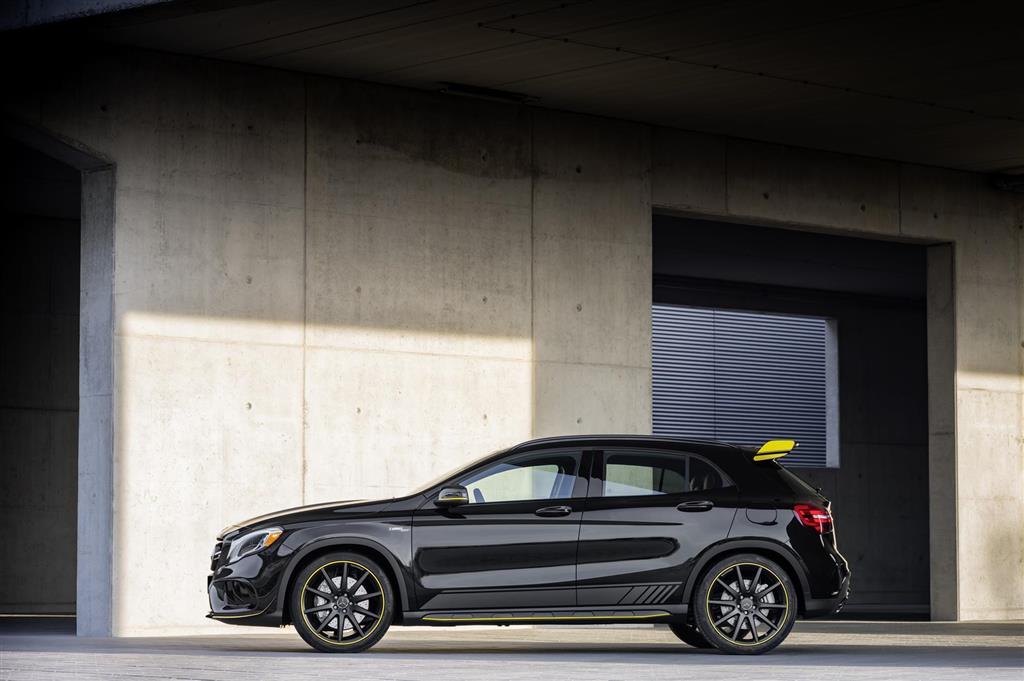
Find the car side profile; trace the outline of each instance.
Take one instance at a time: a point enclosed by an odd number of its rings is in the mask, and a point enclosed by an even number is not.
[[[594,435],[533,440],[487,456],[405,496],[379,501],[340,502],[285,510],[226,528],[217,539],[208,582],[212,618],[228,623],[270,626],[292,624],[311,647],[324,652],[359,652],[375,645],[392,625],[568,624],[665,623],[684,642],[729,653],[756,654],[773,649],[787,637],[797,617],[827,616],[841,608],[849,595],[850,571],[837,546],[829,501],[776,461],[796,445],[791,441],[771,441],[756,450],[715,442],[655,437]]]

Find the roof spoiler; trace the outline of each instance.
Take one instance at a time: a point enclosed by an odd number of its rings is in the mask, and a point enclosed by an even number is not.
[[[757,462],[777,459],[785,456],[798,446],[798,443],[793,440],[772,440],[764,443],[757,452],[753,455],[753,461]]]

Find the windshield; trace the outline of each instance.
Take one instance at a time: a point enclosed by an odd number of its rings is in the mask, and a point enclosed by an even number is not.
[[[498,449],[475,459],[471,462],[452,469],[424,484],[415,487],[404,492],[401,496],[411,496],[417,494],[422,494],[435,487],[446,480],[475,467],[482,462],[508,450],[507,449]]]

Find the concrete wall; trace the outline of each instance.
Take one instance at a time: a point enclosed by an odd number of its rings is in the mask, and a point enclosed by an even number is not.
[[[310,79],[306,86],[306,243],[304,372],[305,443],[303,496],[307,502],[394,494],[416,480],[427,479],[475,455],[530,436],[532,371],[531,124],[528,112],[513,108],[474,106],[454,108],[442,98],[420,98],[412,92],[323,79]]]
[[[900,169],[902,231],[909,235],[934,237],[954,242],[953,265],[955,368],[955,428],[952,432],[940,422],[933,425],[933,451],[944,440],[952,439],[955,446],[956,493],[957,616],[962,619],[1021,618],[1024,614],[1024,424],[1024,326],[1024,202],[1021,197],[989,190],[984,177],[925,168],[905,167]]]
[[[526,110],[201,60],[130,53],[82,61],[77,71],[61,68],[22,87],[15,115],[94,148],[117,163],[114,261],[115,367],[112,631],[117,634],[171,633],[206,628],[204,579],[212,538],[223,525],[256,513],[305,502],[387,493],[490,449],[542,433],[649,429],[650,205],[893,235],[914,221],[899,210],[899,189],[925,171],[880,162],[819,155],[534,109]],[[987,220],[964,233],[954,210],[946,229],[969,240],[963,258],[995,268],[1010,297],[981,301],[1007,322],[993,332],[986,320],[957,321],[958,373],[991,346],[999,345],[999,390],[979,389],[964,376],[957,432],[960,457],[982,457],[999,468],[978,473],[961,464],[962,490],[979,481],[1008,517],[1021,517],[1019,244],[1005,211],[992,214],[990,204],[1010,205],[959,176],[946,176],[952,196],[965,191]],[[985,551],[999,538],[1012,568],[1022,560],[1020,529],[991,524],[960,540]],[[965,613],[981,617],[996,598],[987,586],[962,592]],[[904,207],[954,199],[930,194],[923,179],[919,190],[903,189]],[[1009,569],[984,567],[1012,587],[1017,610],[1024,587]],[[992,399],[1005,415],[980,418],[969,410]],[[985,287],[965,281],[965,303],[982,296]],[[992,510],[965,496],[964,514]],[[976,569],[981,557],[959,562],[959,570]],[[168,562],[167,541],[178,548]]]
[[[79,173],[20,145],[0,143],[0,220],[5,261],[0,271],[0,313],[4,330],[0,337],[0,535],[4,538],[0,552],[0,613],[75,613],[77,473],[78,369]]]
[[[141,56],[102,60],[45,92],[19,115],[89,146],[117,163],[114,251],[115,372],[113,598],[111,630],[118,635],[224,628],[201,618],[207,609],[204,579],[213,538],[224,525],[252,515],[301,503],[392,494],[489,451],[541,433],[649,429],[649,310],[632,302],[651,299],[648,130],[638,126],[419,94],[401,90],[186,59]],[[590,257],[627,261],[608,272],[591,267]],[[168,537],[182,543],[173,562],[165,560]],[[136,607],[159,600],[161,608]]]
[[[534,129],[533,342],[534,369],[533,434],[537,436],[592,432],[651,432],[650,300],[652,283],[649,130],[639,125],[537,110]]]

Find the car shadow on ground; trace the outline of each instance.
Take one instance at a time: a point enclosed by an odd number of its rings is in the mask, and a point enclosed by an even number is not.
[[[463,641],[432,638],[426,641],[385,639],[371,650],[351,656],[316,653],[296,637],[293,642],[281,636],[238,637],[220,636],[201,636],[182,638],[89,639],[66,636],[0,636],[0,651],[7,653],[66,654],[113,657],[126,656],[212,656],[307,659],[313,657],[325,661],[344,658],[348,663],[391,662],[441,663],[542,661],[557,665],[579,663],[660,665],[665,664],[726,665],[744,668],[752,666],[823,666],[947,668],[961,666],[967,659],[974,668],[1002,668],[1020,666],[1024,660],[1019,644],[974,646],[920,645],[817,644],[784,643],[772,652],[758,656],[726,655],[717,651],[696,649],[681,643],[626,643],[618,645],[606,643],[535,641]]]

